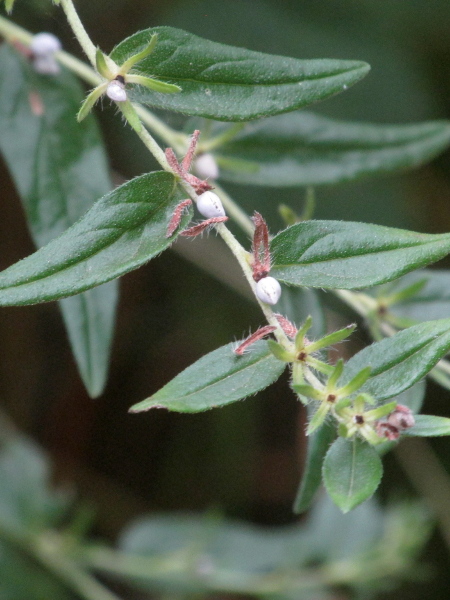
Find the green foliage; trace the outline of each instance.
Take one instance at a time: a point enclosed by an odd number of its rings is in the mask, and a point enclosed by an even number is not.
[[[450,145],[450,122],[434,121],[405,125],[348,123],[296,111],[347,89],[366,75],[370,67],[365,62],[329,59],[301,60],[223,45],[168,26],[148,29],[126,38],[107,56],[86,36],[71,0],[60,1],[68,20],[92,63],[93,69],[64,54],[53,55],[95,87],[84,100],[79,83],[67,69],[41,75],[29,47],[31,36],[0,18],[0,31],[9,41],[17,36],[25,47],[4,45],[0,50],[0,148],[22,200],[27,222],[38,250],[0,273],[0,306],[17,306],[59,300],[83,380],[93,397],[104,388],[114,323],[117,288],[113,280],[140,267],[169,248],[179,235],[196,236],[212,227],[234,256],[267,322],[247,339],[243,353],[231,342],[203,356],[153,394],[130,409],[134,414],[158,407],[182,413],[195,413],[230,404],[263,390],[289,369],[292,389],[306,408],[307,453],[304,474],[293,508],[298,513],[310,508],[322,481],[339,511],[348,512],[373,496],[382,478],[382,455],[406,436],[450,436],[450,418],[420,414],[427,374],[450,389],[450,334],[448,272],[420,270],[450,254],[450,233],[426,234],[364,223],[311,219],[315,198],[313,188],[308,188],[304,214],[284,205],[279,212],[289,226],[272,237],[261,213],[250,218],[213,180],[220,178],[241,184],[283,187],[341,183],[368,175],[379,175],[422,165]],[[41,598],[69,596],[59,583],[90,600],[108,600],[110,592],[88,572],[95,569],[134,587],[179,596],[231,593],[275,600],[324,597],[339,584],[360,591],[369,582],[373,590],[401,572],[425,537],[425,517],[415,512],[419,525],[410,540],[410,511],[394,518],[397,538],[379,532],[387,518],[370,502],[360,509],[365,525],[335,512],[323,499],[312,509],[311,523],[270,534],[216,518],[157,518],[140,522],[122,535],[120,553],[102,545],[93,547],[68,527],[59,529],[68,501],[49,489],[46,458],[21,440],[6,444],[0,455],[0,576],[5,572],[5,597]],[[94,118],[82,121],[104,94],[114,101],[122,117],[163,169],[140,175],[111,191],[105,150]],[[319,289],[330,290],[362,318],[375,341],[348,359],[344,350],[332,361],[331,357],[356,328],[327,313]],[[141,105],[196,117],[175,130]],[[207,294],[198,307],[200,318],[195,333],[208,347]],[[278,280],[286,285],[274,313],[272,297],[260,293],[261,282],[279,288]],[[226,221],[233,221],[254,238],[247,251]],[[207,255],[212,273],[223,272],[220,255]],[[202,221],[186,231],[200,196]],[[199,173],[203,153],[211,172]],[[23,583],[16,575],[34,563]],[[344,548],[347,533],[357,547]],[[168,343],[178,351],[179,334]]]
[[[171,215],[178,201],[175,179],[170,173],[154,172],[134,179],[124,184],[97,201],[91,209],[76,223],[56,239],[30,256],[0,273],[0,306],[19,305],[50,301],[76,294],[115,278],[140,266],[170,246],[176,234],[167,239],[166,234]],[[183,217],[182,226],[190,220],[189,214]]]
[[[271,244],[273,255],[273,263],[272,274],[286,284],[331,289],[353,289],[376,285],[395,279],[408,272],[431,263],[447,255],[450,251],[450,234],[423,234],[397,229],[362,223],[331,221],[308,221],[293,225],[275,236]]]
[[[369,175],[414,167],[430,159],[448,146],[450,139],[450,122],[440,121],[407,125],[378,125],[337,121],[311,113],[302,111],[281,115],[251,123],[225,143],[220,145],[214,154],[221,169],[221,176],[223,180],[252,185],[281,187],[286,186],[336,184]],[[222,136],[225,130],[223,126],[214,133]]]
[[[323,60],[301,60],[264,54],[216,43],[170,27],[159,27],[139,32],[121,42],[111,53],[111,58],[120,64],[144,48],[152,34],[158,34],[158,42],[153,53],[139,62],[139,72],[143,75],[156,78],[179,86],[183,92],[172,96],[162,95],[138,86],[130,92],[131,99],[150,106],[223,121],[244,121],[277,114],[301,108],[345,90],[367,74],[370,68],[366,63],[355,61]]]
[[[95,120],[91,119],[81,127],[73,119],[83,96],[79,81],[64,68],[58,76],[50,78],[37,75],[18,53],[4,44],[0,51],[0,62],[2,66],[2,77],[0,83],[0,151],[8,166],[22,201],[33,240],[39,248],[60,235],[80,218],[100,196],[107,193],[112,187],[108,171],[107,158],[102,139]],[[112,282],[70,300],[62,300],[60,305],[74,354],[82,377],[91,395],[98,396],[103,390],[108,370],[110,346],[114,327],[118,282]]]
[[[450,318],[441,320],[426,322],[409,328],[381,341],[364,348],[347,362],[343,374],[343,381],[348,381],[366,365],[371,365],[370,378],[360,390],[369,393],[379,400],[390,398],[399,394],[421,379],[450,350]]]
[[[326,454],[323,466],[323,473],[324,483],[328,492],[335,503],[345,513],[354,508],[373,494],[380,483],[382,472],[382,465],[381,460],[376,450],[357,438],[349,441],[339,437],[332,445]]]
[[[274,357],[265,342],[256,342],[244,356],[236,356],[233,351],[237,344],[229,344],[208,354],[182,372],[154,395],[131,408],[131,412],[139,412],[154,408],[164,408],[181,412],[198,412],[228,404],[252,395],[266,387],[278,379],[284,369],[285,365]]]

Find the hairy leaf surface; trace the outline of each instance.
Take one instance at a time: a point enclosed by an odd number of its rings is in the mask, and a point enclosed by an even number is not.
[[[166,172],[154,172],[134,179],[117,188],[102,198],[76,223],[60,236],[33,254],[0,273],[0,306],[19,305],[50,301],[74,295],[122,275],[141,266],[168,247],[176,235],[166,239],[166,230],[174,209],[178,202],[175,177]],[[191,217],[190,214],[183,216],[180,228],[186,225]]]
[[[196,36],[187,32],[169,27],[157,27],[136,33],[122,42],[113,50],[111,57],[120,64],[143,49],[148,43],[152,34],[158,33],[158,40],[155,51],[136,65],[136,71],[144,75],[180,86],[183,90],[177,94],[165,94],[151,91],[141,86],[130,89],[130,99],[155,107],[225,121],[243,121],[278,114],[306,106],[342,91],[366,75],[370,68],[365,62],[327,59],[303,60],[261,53],[217,43]]]
[[[302,222],[289,227],[274,237],[271,244],[273,259],[272,275],[287,284],[334,289],[352,289],[370,286],[389,281],[409,272],[438,260],[450,252],[450,234],[423,234],[404,230],[365,223],[317,220]]]
[[[371,373],[367,382],[362,386],[361,391],[371,394],[378,400],[390,398],[399,394],[410,387],[425,376],[434,366],[450,349],[450,318],[435,321],[425,322],[399,332],[393,336],[372,344],[359,352],[346,363],[340,383],[346,383],[360,371],[367,366],[371,366]]]
[[[132,407],[130,412],[139,412],[155,408],[165,408],[179,412],[198,412],[232,403],[260,391],[278,379],[285,367],[285,363],[278,360],[271,353],[265,340],[252,345],[247,353],[242,356],[236,356],[233,351],[235,344],[231,343],[216,350],[204,356],[177,376],[155,394]]]
[[[356,507],[362,502],[372,496],[380,482],[383,470],[381,460],[375,449],[371,446],[357,438],[350,440],[339,438],[332,445],[326,455],[323,467],[323,476],[326,489],[337,506],[345,513]]]

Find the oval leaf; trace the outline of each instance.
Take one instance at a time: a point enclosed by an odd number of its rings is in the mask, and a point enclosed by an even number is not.
[[[222,166],[220,175],[222,179],[245,184],[272,186],[287,186],[333,184],[352,180],[368,175],[415,167],[429,160],[448,146],[450,142],[450,123],[446,121],[427,122],[410,125],[384,125],[341,122],[303,111],[277,116],[247,125],[244,130],[218,150],[216,156],[217,162]],[[256,165],[254,169],[239,169],[240,164]]]
[[[347,440],[343,438],[338,438],[329,449],[324,460],[323,471],[324,484],[330,496],[336,505],[345,513],[354,508],[374,494],[381,480],[383,470],[381,460],[374,448],[358,438]]]
[[[430,415],[415,415],[415,425],[411,428],[404,431],[401,435],[409,436],[432,437],[450,435],[450,418]]]
[[[422,234],[399,229],[363,223],[334,221],[306,221],[291,226],[274,237],[272,241],[273,265],[271,275],[287,284],[334,289],[351,289],[371,286],[389,281],[409,272],[438,260],[450,252],[450,234]]]
[[[308,441],[306,463],[304,467],[304,471],[293,507],[293,511],[298,514],[307,510],[311,505],[315,495],[321,483],[322,475],[322,467],[325,455],[336,436],[336,428],[326,421],[318,430],[308,437]]]
[[[0,149],[14,180],[24,207],[28,225],[35,244],[40,247],[61,234],[92,206],[94,202],[112,188],[105,152],[99,131],[94,119],[90,119],[80,126],[74,118],[84,95],[78,80],[62,67],[59,75],[51,77],[39,76],[22,56],[5,44],[0,50],[0,63],[2,67],[2,77],[0,81]],[[72,349],[82,378],[91,396],[96,397],[101,393],[106,380],[118,293],[117,282],[111,282],[71,301],[63,300],[60,304]]]
[[[135,65],[140,74],[180,86],[182,93],[171,95],[154,92],[140,86],[130,89],[129,96],[132,100],[155,107],[223,121],[243,121],[278,114],[306,106],[342,91],[368,74],[369,66],[363,62],[326,59],[304,60],[265,54],[209,41],[181,30],[168,27],[158,27],[139,32],[120,43],[110,55],[119,65],[144,48],[153,34],[158,33],[158,41],[153,53]]]
[[[0,273],[0,306],[30,304],[49,301],[76,294],[122,275],[142,265],[169,246],[174,237],[166,238],[166,230],[174,209],[178,202],[176,191],[176,180],[171,174],[164,172],[154,172],[134,179],[117,188],[102,198],[75,224],[46,246]],[[183,216],[180,228],[186,225],[191,217],[190,213]]]
[[[399,332],[393,336],[372,344],[359,352],[346,363],[339,385],[347,383],[363,368],[370,366],[371,370],[370,378],[359,391],[373,395],[378,401],[390,398],[402,392],[424,377],[434,366],[450,349],[450,319],[443,319],[419,324]]]
[[[133,406],[129,412],[139,412],[148,410],[152,408],[166,408],[173,411],[193,413],[202,411],[231,403],[256,393],[277,380],[285,368],[285,364],[274,357],[270,351],[266,342],[261,341],[252,345],[248,353],[242,356],[236,356],[233,351],[237,344],[231,343],[216,350],[206,355],[182,372],[155,394],[149,398]]]

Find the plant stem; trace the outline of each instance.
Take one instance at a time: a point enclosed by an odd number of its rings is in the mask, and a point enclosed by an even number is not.
[[[96,63],[96,48],[92,42],[83,25],[73,4],[72,0],[60,0],[60,3],[65,13],[67,19],[72,29],[72,30],[86,55],[93,66],[95,67]]]
[[[69,557],[65,556],[64,550],[65,540],[62,536],[54,532],[44,532],[38,535],[27,537],[19,534],[5,524],[0,522],[0,539],[9,545],[15,548],[25,555],[31,558],[43,567],[65,586],[86,600],[120,600],[120,598],[110,591]]]
[[[276,327],[274,334],[280,344],[288,350],[293,350],[293,343],[287,338],[270,306],[260,301],[256,294],[256,284],[253,278],[253,274],[249,262],[249,254],[242,246],[230,231],[223,223],[216,226],[216,230],[228,246],[239,263],[261,309],[268,323]]]

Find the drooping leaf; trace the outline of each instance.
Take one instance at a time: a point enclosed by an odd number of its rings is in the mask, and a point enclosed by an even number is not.
[[[450,418],[431,415],[415,415],[415,425],[411,428],[404,431],[403,434],[409,436],[432,437],[450,435]]]
[[[318,430],[308,437],[308,444],[306,460],[304,471],[293,507],[293,511],[298,514],[303,512],[311,506],[315,495],[321,483],[322,477],[322,467],[325,455],[336,436],[336,429],[331,423],[325,422]]]
[[[357,438],[350,440],[339,438],[332,444],[326,455],[323,466],[323,475],[325,487],[335,504],[345,513],[354,508],[374,494],[380,482],[383,470],[381,460],[375,449],[368,444]]]
[[[431,159],[450,144],[450,121],[435,121],[406,125],[381,125],[365,123],[347,123],[302,111],[276,116],[249,124],[231,140],[216,150],[215,158],[221,166],[220,177],[225,180],[246,184],[272,186],[302,186],[340,183],[369,175],[415,167]],[[254,165],[254,169],[244,169],[245,165]]]
[[[64,68],[58,76],[41,76],[33,72],[31,66],[16,52],[5,44],[0,50],[0,63],[3,67],[0,82],[0,150],[8,166],[22,201],[31,234],[36,245],[41,247],[65,231],[92,206],[94,202],[113,187],[109,177],[105,151],[98,128],[93,118],[80,125],[74,119],[84,94],[76,78]],[[71,301],[63,300],[60,305],[71,344],[82,378],[91,396],[95,397],[101,393],[106,379],[118,292],[116,282],[111,282]]]
[[[286,229],[275,236],[271,243],[273,262],[271,275],[288,284],[333,289],[351,289],[372,286],[392,280],[408,272],[438,260],[450,252],[450,234],[424,234],[398,229],[363,223],[319,220],[301,222]]]
[[[0,273],[0,306],[32,304],[54,300],[79,293],[122,275],[143,265],[170,245],[176,235],[166,238],[167,225],[178,202],[175,177],[166,172],[154,172],[134,179],[117,188],[102,198],[76,223],[57,238],[33,254]],[[180,228],[185,227],[192,215],[188,213],[182,217]]]
[[[435,321],[425,322],[399,332],[393,336],[372,344],[359,352],[346,363],[340,383],[345,384],[364,367],[371,366],[371,371],[369,379],[361,388],[360,392],[370,394],[378,400],[388,399],[399,394],[413,385],[425,376],[434,366],[450,349],[450,318]]]
[[[326,59],[304,60],[265,54],[209,41],[181,30],[168,27],[157,27],[136,33],[119,44],[110,55],[119,65],[145,47],[153,34],[158,33],[158,41],[153,52],[136,65],[136,69],[140,74],[180,86],[182,90],[180,94],[169,95],[158,93],[139,86],[129,90],[129,96],[132,100],[155,107],[223,121],[243,121],[278,114],[309,105],[344,90],[367,74],[369,67],[365,62]]]
[[[132,407],[129,412],[139,412],[148,410],[152,408],[166,408],[173,411],[194,413],[217,407],[226,405],[254,394],[277,380],[285,368],[285,364],[274,357],[270,351],[266,342],[261,341],[252,345],[247,353],[242,356],[236,356],[233,351],[235,344],[231,343],[216,350],[204,356],[178,375],[155,394]]]

